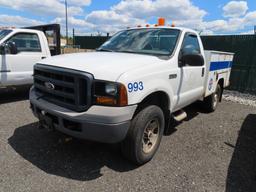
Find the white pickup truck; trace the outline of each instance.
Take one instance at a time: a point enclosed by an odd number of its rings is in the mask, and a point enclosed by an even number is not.
[[[34,64],[43,59],[51,56],[51,52],[49,48],[47,39],[43,31],[24,28],[12,28],[0,30],[0,88],[3,87],[15,86],[31,84],[33,83],[33,68]],[[57,25],[47,25],[43,26],[35,26],[38,27],[42,27],[46,28],[59,26]]]
[[[162,135],[170,128],[170,122],[173,118],[180,121],[186,117],[186,113],[182,109],[186,106],[198,100],[203,100],[205,106],[208,111],[214,111],[221,98],[223,89],[229,85],[229,79],[233,57],[233,53],[228,53],[213,51],[204,51],[201,40],[197,32],[190,29],[164,26],[142,27],[129,29],[121,31],[116,34],[99,48],[96,52],[71,54],[58,56],[43,60],[34,66],[34,85],[30,91],[31,108],[35,116],[39,118],[40,126],[55,129],[74,137],[108,143],[120,143],[123,155],[137,164],[147,163],[153,156],[159,147]]]

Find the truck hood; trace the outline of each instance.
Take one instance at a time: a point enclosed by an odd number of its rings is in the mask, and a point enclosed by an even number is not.
[[[122,74],[131,70],[146,67],[146,66],[160,64],[158,63],[166,61],[155,56],[147,55],[143,55],[126,53],[108,52],[89,52],[87,53],[82,53],[68,54],[51,57],[43,60],[38,63],[54,66],[66,68],[73,69],[86,72],[93,74],[95,79],[100,79],[112,81],[116,81]]]

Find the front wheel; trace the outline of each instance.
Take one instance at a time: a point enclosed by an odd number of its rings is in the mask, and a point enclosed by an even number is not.
[[[216,88],[216,91],[211,95],[205,98],[203,102],[204,106],[205,109],[209,112],[214,112],[216,109],[220,100],[221,94],[222,89],[220,85],[218,84]]]
[[[124,156],[128,159],[139,165],[141,165],[151,160],[156,152],[160,144],[164,129],[164,124],[165,124],[163,111],[157,106],[152,105],[145,108],[138,113],[133,119],[129,130],[126,138],[122,143],[121,149]]]

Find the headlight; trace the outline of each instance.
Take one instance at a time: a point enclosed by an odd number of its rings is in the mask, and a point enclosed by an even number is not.
[[[94,104],[98,105],[115,106],[126,106],[128,103],[127,92],[126,88],[123,84],[114,82],[100,81],[95,81],[94,84],[94,91],[93,89],[94,94],[93,96],[94,100]]]
[[[118,87],[117,84],[109,83],[108,82],[105,86],[105,92],[109,95],[116,96],[118,91]]]

